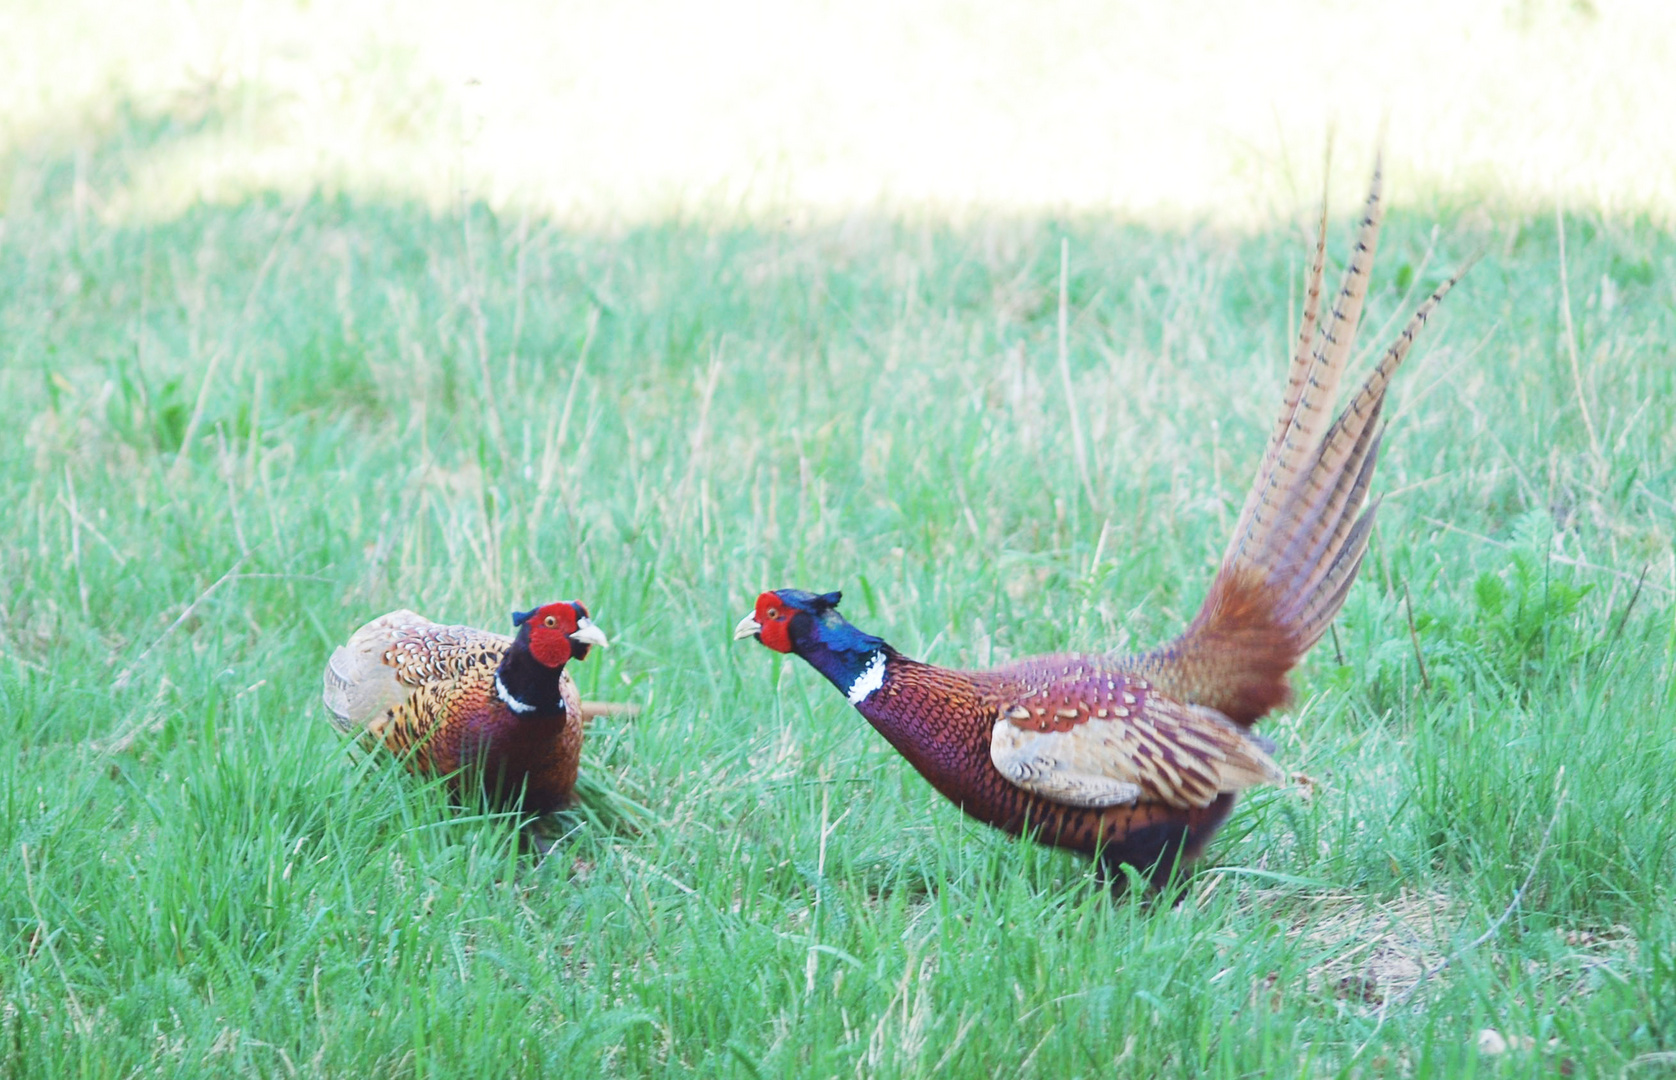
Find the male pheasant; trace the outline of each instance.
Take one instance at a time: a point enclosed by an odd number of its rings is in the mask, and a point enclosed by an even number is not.
[[[1031,829],[1043,842],[1099,856],[1106,876],[1120,882],[1116,867],[1129,863],[1159,885],[1177,864],[1193,860],[1231,811],[1238,791],[1283,780],[1269,741],[1250,730],[1256,720],[1291,698],[1287,673],[1323,634],[1342,605],[1363,558],[1378,503],[1361,514],[1378,454],[1385,389],[1427,319],[1461,274],[1444,283],[1418,310],[1346,407],[1329,426],[1328,413],[1355,340],[1381,220],[1380,175],[1376,168],[1358,235],[1331,317],[1318,321],[1327,223],[1323,209],[1289,381],[1277,424],[1223,559],[1197,617],[1175,641],[1138,656],[1050,654],[985,671],[954,671],[913,660],[849,623],[836,611],[841,594],[782,589],[764,592],[735,629],[735,639],[753,636],[771,649],[801,656],[836,685],[856,708],[934,787],[972,816],[1015,835]]]
[[[516,638],[464,626],[436,624],[408,610],[393,611],[364,625],[332,655],[325,670],[323,699],[340,731],[361,732],[366,746],[383,744],[404,757],[412,771],[428,775],[452,774],[456,795],[465,795],[464,784],[480,782],[492,803],[516,800],[527,812],[542,813],[567,806],[576,780],[586,715],[576,687],[564,668],[567,661],[584,659],[590,647],[608,644],[580,601],[551,603],[513,616]]]

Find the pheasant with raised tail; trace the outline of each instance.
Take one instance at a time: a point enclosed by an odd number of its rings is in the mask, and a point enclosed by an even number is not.
[[[849,623],[837,610],[841,594],[779,589],[763,593],[735,629],[735,638],[755,637],[770,649],[800,656],[828,678],[913,767],[967,814],[1010,833],[1032,832],[1042,842],[1098,856],[1108,877],[1120,883],[1119,865],[1129,864],[1160,885],[1177,865],[1192,861],[1227,818],[1240,791],[1284,779],[1271,742],[1251,730],[1256,720],[1290,700],[1289,672],[1326,631],[1345,599],[1365,554],[1378,503],[1363,512],[1380,447],[1385,391],[1423,325],[1461,274],[1451,277],[1422,304],[1336,419],[1329,413],[1356,339],[1382,216],[1380,174],[1376,168],[1355,244],[1330,316],[1319,318],[1327,220],[1323,207],[1287,389],[1277,422],[1217,574],[1194,621],[1172,642],[1140,655],[1064,654],[1025,659],[986,671],[951,670],[914,660]]]

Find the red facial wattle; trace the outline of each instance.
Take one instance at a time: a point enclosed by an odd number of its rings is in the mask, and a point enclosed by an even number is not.
[[[761,628],[758,637],[763,644],[779,652],[788,653],[793,651],[789,633],[793,609],[787,606],[775,592],[761,593],[756,604],[755,617]]]
[[[530,629],[529,647],[531,655],[539,662],[548,667],[558,667],[569,661],[573,653],[569,635],[576,632],[578,624],[577,614],[570,604],[561,602],[547,605],[535,611],[525,623]]]

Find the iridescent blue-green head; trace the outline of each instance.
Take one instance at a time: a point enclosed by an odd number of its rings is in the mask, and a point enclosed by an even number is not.
[[[837,610],[842,594],[836,591],[820,594],[794,589],[784,588],[765,592],[759,596],[753,611],[738,622],[733,633],[735,640],[752,636],[774,651],[799,655],[822,673],[856,703],[880,685],[886,660],[892,651],[883,640],[853,627]]]

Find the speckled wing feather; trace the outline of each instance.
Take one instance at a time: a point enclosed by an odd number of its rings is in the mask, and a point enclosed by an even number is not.
[[[1211,709],[1182,704],[1154,692],[1148,681],[1114,671],[1069,664],[1061,678],[1029,689],[1001,708],[991,735],[990,757],[999,772],[1017,787],[1054,801],[1082,807],[1108,807],[1146,801],[1187,809],[1208,806],[1219,794],[1285,778],[1267,753],[1266,741],[1254,738]]]
[[[359,728],[371,742],[380,742],[402,754],[425,742],[439,725],[467,707],[491,700],[495,672],[512,638],[471,627],[435,623],[407,610],[397,610],[365,624],[332,655],[325,671],[323,698],[339,730],[352,734]]]
[[[1195,620],[1178,639],[1133,661],[1134,667],[1175,698],[1214,709],[1244,725],[1289,699],[1287,673],[1319,639],[1341,607],[1365,553],[1377,506],[1363,512],[1381,442],[1380,418],[1386,389],[1427,319],[1465,270],[1446,281],[1418,310],[1342,412],[1329,425],[1328,418],[1353,348],[1367,293],[1382,218],[1381,177],[1376,167],[1357,237],[1332,313],[1324,322],[1319,316],[1326,220],[1324,213],[1307,286],[1301,329],[1281,412],[1219,571]]]

